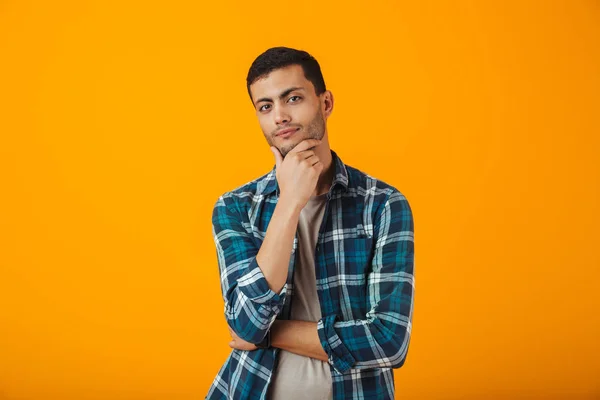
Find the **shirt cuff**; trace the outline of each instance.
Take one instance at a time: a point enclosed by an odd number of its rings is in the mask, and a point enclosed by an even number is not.
[[[255,257],[247,267],[247,271],[243,276],[238,279],[238,286],[241,292],[252,301],[258,304],[271,305],[280,305],[284,301],[287,288],[287,283],[284,285],[279,293],[274,292],[273,290],[269,288],[268,283],[261,270]]]
[[[328,354],[329,362],[338,372],[343,373],[352,367],[355,363],[355,359],[337,334],[334,328],[334,324],[339,317],[335,314],[320,318],[317,324],[317,330],[320,341],[324,351]]]

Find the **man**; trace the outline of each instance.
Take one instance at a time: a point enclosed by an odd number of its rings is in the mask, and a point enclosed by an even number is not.
[[[221,196],[214,207],[212,223],[219,265],[226,320],[230,330],[232,351],[215,378],[206,399],[286,399],[394,399],[393,369],[404,365],[410,339],[414,285],[414,242],[412,213],[407,199],[395,188],[344,163],[329,146],[326,122],[333,109],[333,94],[326,88],[318,62],[306,52],[277,46],[266,51],[253,62],[247,77],[247,88],[262,130],[274,156],[275,166],[270,172]]]

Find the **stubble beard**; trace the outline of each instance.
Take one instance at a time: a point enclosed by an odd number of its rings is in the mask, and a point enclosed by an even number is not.
[[[325,124],[323,115],[320,109],[319,110],[313,119],[306,128],[307,134],[301,139],[294,143],[278,148],[282,156],[284,157],[294,148],[302,141],[308,139],[317,139],[321,140],[324,136],[325,128]],[[273,142],[273,137],[269,141],[269,145],[277,147]]]

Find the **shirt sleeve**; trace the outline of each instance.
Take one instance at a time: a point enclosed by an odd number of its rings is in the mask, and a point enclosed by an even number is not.
[[[399,191],[394,191],[388,198],[374,226],[375,246],[372,262],[372,268],[367,277],[367,301],[369,309],[364,319],[345,321],[340,321],[338,315],[325,316],[318,321],[317,328],[321,344],[329,358],[329,362],[340,374],[351,368],[399,368],[404,364],[408,349],[412,322],[414,287],[414,229],[412,211],[406,198]]]
[[[213,210],[212,219],[213,237],[215,242],[220,273],[221,289],[224,301],[224,311],[227,323],[239,337],[248,342],[256,344],[261,342],[266,335],[273,322],[283,307],[287,288],[287,282],[278,294],[271,290],[256,260],[256,256],[259,249],[252,234],[247,232],[243,225],[240,213],[234,211],[235,204],[232,204],[232,199],[221,196],[216,203]]]

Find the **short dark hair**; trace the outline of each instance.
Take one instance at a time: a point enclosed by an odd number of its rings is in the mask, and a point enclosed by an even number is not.
[[[319,95],[326,91],[326,87],[322,73],[319,64],[315,58],[305,51],[286,47],[271,47],[256,58],[250,67],[247,77],[247,90],[252,100],[250,85],[258,79],[267,75],[274,70],[286,67],[292,65],[300,65],[303,69],[305,78],[313,84],[316,94]]]

